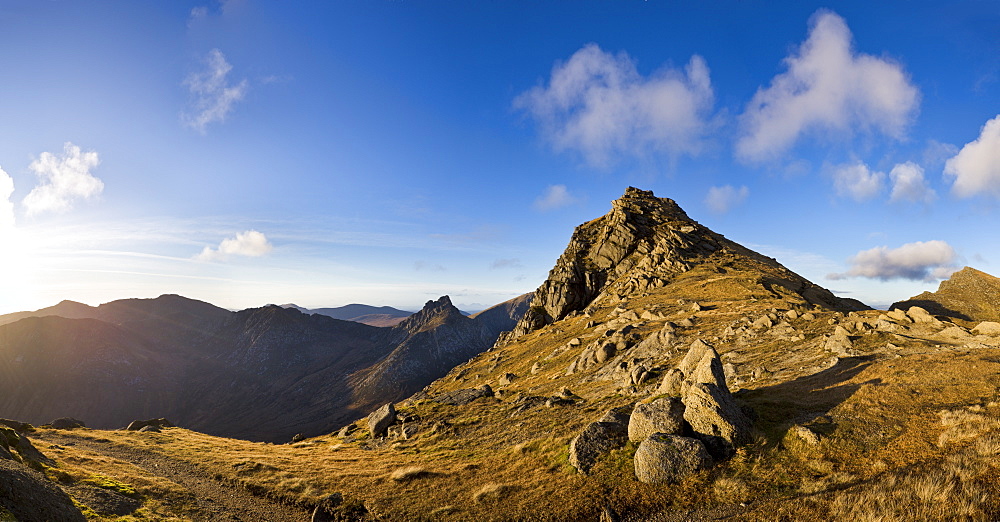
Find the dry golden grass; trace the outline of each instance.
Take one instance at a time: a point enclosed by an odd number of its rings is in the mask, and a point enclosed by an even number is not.
[[[694,318],[694,326],[677,329],[682,347],[699,337],[708,340],[746,372],[755,365],[768,368],[767,376],[745,382],[737,397],[757,411],[756,440],[730,460],[669,487],[643,485],[633,478],[634,443],[614,452],[584,477],[567,464],[569,440],[608,409],[649,397],[658,383],[634,391],[582,374],[566,376],[564,371],[582,348],[562,348],[579,336],[585,345],[598,336],[602,328],[585,328],[591,320],[603,324],[614,316],[615,301],[597,302],[590,315],[571,318],[529,334],[518,342],[483,353],[431,386],[428,395],[488,384],[499,390],[497,376],[510,372],[518,376],[497,399],[484,398],[462,406],[446,406],[427,399],[401,402],[397,409],[418,418],[416,435],[407,440],[372,440],[365,434],[352,441],[328,435],[285,446],[218,438],[178,428],[158,434],[80,431],[79,436],[104,438],[184,460],[230,482],[289,501],[310,504],[336,491],[363,502],[374,515],[389,520],[507,520],[539,517],[557,520],[594,520],[605,506],[640,519],[657,513],[745,503],[751,507],[746,520],[799,520],[803,519],[898,520],[935,519],[952,512],[972,520],[998,517],[995,457],[1000,454],[997,391],[1000,387],[1000,348],[971,349],[930,338],[897,339],[886,332],[855,336],[856,356],[832,361],[822,342],[835,323],[849,320],[842,314],[814,309],[815,320],[791,322],[802,340],[770,337],[766,332],[743,342],[721,339],[724,328],[744,317],[809,305],[779,285],[765,289],[758,280],[741,276],[736,266],[723,273],[698,269],[678,276],[674,284],[627,304],[633,310],[657,309],[665,318],[645,322],[634,330],[638,338],[659,330],[665,322]],[[83,474],[102,474],[154,494],[155,480],[125,466],[120,474],[115,466],[67,447],[59,461]],[[804,425],[819,434],[819,442],[802,451],[790,451],[779,443],[792,424]],[[565,386],[581,398],[572,404],[548,407],[525,398],[554,396]],[[667,369],[684,353],[680,350],[664,354],[650,364]],[[692,313],[691,300],[698,300],[706,309]],[[869,311],[856,316],[872,319],[881,312]],[[165,483],[157,494],[173,494]],[[535,362],[542,362],[540,372],[530,373]],[[901,348],[887,351],[889,341]]]

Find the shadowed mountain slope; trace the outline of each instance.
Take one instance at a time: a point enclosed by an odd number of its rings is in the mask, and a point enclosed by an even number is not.
[[[206,433],[257,440],[285,441],[298,433],[316,434],[333,429],[368,412],[365,408],[410,394],[491,345],[499,333],[495,322],[488,325],[461,315],[444,296],[445,306],[430,306],[394,328],[381,328],[275,306],[231,312],[203,302],[166,294],[156,299],[126,299],[94,307],[68,302],[35,312],[18,314],[0,328],[0,415],[39,424],[65,415],[80,418],[93,427],[117,428],[139,418],[168,417],[174,422]],[[62,312],[75,318],[60,317]]]

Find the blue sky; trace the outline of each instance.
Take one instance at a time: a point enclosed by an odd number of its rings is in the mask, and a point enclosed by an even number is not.
[[[1000,5],[995,2],[638,2],[264,2],[0,1],[0,239],[2,243],[0,312],[39,308],[67,298],[91,304],[174,292],[234,309],[290,301],[309,308],[359,302],[413,309],[445,293],[467,309],[487,306],[538,287],[577,225],[605,213],[629,184],[675,199],[694,219],[841,294],[881,306],[935,287],[940,279],[965,264],[1000,275],[1000,117]]]

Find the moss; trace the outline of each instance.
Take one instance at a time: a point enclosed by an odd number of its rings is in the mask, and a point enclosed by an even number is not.
[[[100,488],[119,493],[132,498],[141,498],[132,485],[119,482],[103,475],[96,474],[80,482],[92,485]]]

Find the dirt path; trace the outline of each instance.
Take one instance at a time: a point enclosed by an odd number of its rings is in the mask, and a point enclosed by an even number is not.
[[[187,489],[192,493],[200,513],[195,519],[200,521],[255,522],[302,522],[310,519],[310,514],[304,509],[284,504],[271,499],[254,495],[247,490],[216,479],[196,466],[155,452],[111,442],[98,442],[87,438],[77,437],[70,432],[51,432],[37,433],[34,438],[65,446],[74,446],[130,463],[153,474],[167,479]]]

